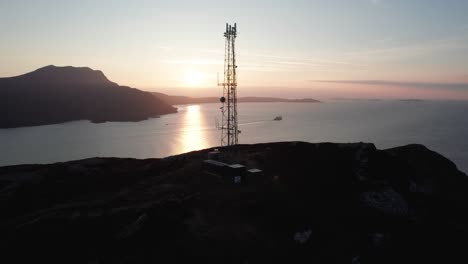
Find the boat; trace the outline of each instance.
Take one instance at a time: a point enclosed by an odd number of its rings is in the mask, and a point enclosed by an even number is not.
[[[277,116],[272,120],[277,121],[278,121],[282,120],[282,116]]]

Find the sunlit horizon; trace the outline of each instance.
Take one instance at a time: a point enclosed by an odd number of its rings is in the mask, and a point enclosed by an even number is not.
[[[227,1],[108,1],[83,1],[79,3],[48,0],[37,2],[18,1],[0,3],[0,19],[3,37],[0,46],[0,77],[17,76],[47,65],[87,67],[102,71],[111,81],[143,90],[163,92],[172,95],[203,96],[218,96],[221,92],[217,84],[217,72],[222,73],[224,58],[224,28],[226,22],[238,24],[239,36],[237,41],[239,96],[270,96],[290,98],[403,98],[468,100],[468,18],[465,13],[468,8],[468,2],[459,0],[443,1],[392,1],[388,0],[316,1],[238,1],[235,8]]]

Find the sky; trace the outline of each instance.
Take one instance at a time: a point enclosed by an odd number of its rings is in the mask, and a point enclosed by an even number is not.
[[[66,66],[85,66],[102,71],[111,80],[120,84],[150,91],[159,91],[174,95],[215,96],[222,94],[221,88],[217,86],[217,72],[222,73],[224,60],[224,37],[225,23],[237,23],[239,32],[236,42],[238,70],[238,95],[243,96],[278,96],[290,98],[308,97],[321,99],[328,98],[375,98],[468,99],[468,0],[240,0],[234,1],[212,0],[82,0],[78,1],[54,0],[0,0],[0,77],[16,76],[47,65]]]

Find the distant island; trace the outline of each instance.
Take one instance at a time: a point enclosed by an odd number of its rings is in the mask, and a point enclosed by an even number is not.
[[[5,78],[0,78],[0,124],[0,128],[9,128],[53,124],[78,120],[89,120],[93,122],[118,121],[139,121],[165,114],[178,112],[176,108],[147,92],[125,86],[121,86],[108,80],[102,72],[85,67],[58,67],[51,65],[20,76]]]
[[[420,99],[400,99],[400,101],[409,102],[424,102],[424,100]]]
[[[331,100],[340,101],[382,101],[382,99],[374,98],[350,98],[334,97],[336,98],[331,98]]]
[[[156,92],[152,92],[152,94],[169,104],[174,105],[192,104],[213,103],[219,103],[219,97],[198,97],[176,96],[169,95],[162,93]],[[299,99],[291,99],[268,97],[240,97],[237,101],[241,103],[254,102],[278,102],[299,103],[320,103],[321,101],[309,98]]]
[[[340,101],[393,101],[410,102],[423,102],[426,100],[420,99],[387,99],[369,98],[350,98],[334,97],[336,98],[331,98],[331,100]]]

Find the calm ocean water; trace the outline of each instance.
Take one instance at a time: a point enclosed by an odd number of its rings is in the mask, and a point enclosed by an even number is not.
[[[337,142],[374,142],[378,148],[388,148],[413,143],[422,144],[454,161],[461,170],[468,173],[468,102],[446,102],[430,101],[418,102],[396,101],[358,101],[348,102],[333,101],[320,104],[296,103],[244,103],[239,105],[240,135],[240,143],[250,143],[280,141]],[[93,124],[87,121],[80,121],[54,125],[9,129],[0,129],[0,166],[29,163],[48,163],[80,159],[91,157],[124,157],[143,158],[162,157],[219,145],[220,137],[215,127],[215,119],[220,117],[218,104],[195,105],[179,106],[179,113],[139,122],[109,122],[101,124]],[[271,120],[278,115],[284,116],[282,121]]]

